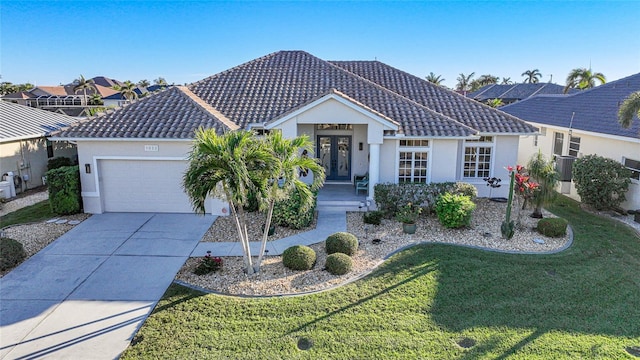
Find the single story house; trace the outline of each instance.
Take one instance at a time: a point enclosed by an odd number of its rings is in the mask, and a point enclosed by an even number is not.
[[[530,158],[540,150],[547,158],[559,157],[559,166],[570,166],[572,158],[578,158],[588,154],[595,154],[619,161],[632,171],[631,185],[626,195],[627,200],[620,206],[626,209],[640,209],[640,120],[634,119],[631,127],[625,129],[620,126],[617,115],[621,103],[632,93],[640,90],[640,73],[567,96],[536,96],[501,108],[501,110],[525,120],[532,125],[540,128],[540,134],[521,138],[518,160],[519,164],[526,164]],[[570,178],[571,168],[560,169],[566,176],[560,191],[574,198],[580,199]]]
[[[466,181],[478,186],[480,196],[488,196],[489,190],[483,178],[495,176],[507,178],[505,167],[516,163],[520,137],[535,134],[536,128],[513,116],[491,108],[378,61],[325,61],[303,51],[280,51],[261,57],[186,86],[176,86],[100,116],[83,121],[57,133],[52,139],[77,143],[81,168],[82,194],[85,212],[98,213],[114,211],[145,212],[192,212],[192,207],[181,185],[195,130],[201,127],[216,129],[219,133],[241,129],[252,129],[258,132],[281,131],[287,138],[307,134],[315,144],[315,154],[325,169],[328,182],[352,182],[356,175],[369,174],[368,198],[373,198],[376,183]],[[229,213],[225,203],[212,198],[206,205],[207,213],[220,214]],[[505,196],[508,190],[503,187],[492,195]]]
[[[13,171],[15,177],[16,192],[43,185],[43,177],[46,173],[48,160],[55,157],[67,157],[73,160],[77,158],[76,148],[73,144],[58,142],[50,142],[45,137],[52,131],[58,130],[71,124],[78,120],[67,116],[5,101],[0,101],[0,153],[0,176]]]

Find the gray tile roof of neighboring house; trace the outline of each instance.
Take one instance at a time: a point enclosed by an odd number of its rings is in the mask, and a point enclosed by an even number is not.
[[[172,88],[109,114],[62,132],[60,137],[137,137],[188,138],[196,127],[211,123],[219,129],[236,127],[245,128],[250,124],[272,122],[326,95],[333,93],[366,108],[398,124],[401,132],[408,136],[441,137],[465,137],[478,133],[533,133],[535,128],[514,117],[483,105],[379,62],[327,62],[302,51],[280,51],[245,63],[192,84],[186,89]],[[199,102],[196,108],[184,99],[187,94],[194,101]],[[193,113],[203,118],[193,120]],[[368,65],[362,69],[351,65]],[[392,77],[391,81],[384,81],[386,75]],[[166,131],[167,127],[177,130]]]
[[[588,90],[584,90],[574,94],[562,97],[541,95],[532,97],[503,107],[501,109],[522,119],[537,123],[576,129],[611,135],[615,135],[639,139],[640,121],[634,119],[631,127],[627,129],[622,128],[618,122],[617,115],[620,104],[632,93],[640,90],[640,73],[625,78],[607,83]]]
[[[465,125],[484,133],[532,133],[538,130],[519,119],[465,97],[455,92],[433,84],[427,81],[378,61],[331,61],[331,63],[353,73],[358,75],[437,112],[453,119]]]
[[[0,101],[0,142],[7,142],[22,139],[42,137],[53,131],[58,130],[75,122],[74,118],[60,114],[11,103],[6,101]]]
[[[230,128],[210,110],[199,104],[197,99],[186,89],[182,87],[171,87],[170,89],[151,95],[124,107],[115,110],[77,123],[70,127],[54,134],[53,137],[62,138],[143,138],[192,139],[197,128],[214,128],[220,133]]]
[[[496,98],[504,100],[513,101],[521,100],[535,95],[548,94],[564,94],[564,87],[560,85],[551,83],[520,83],[518,84],[503,85],[501,84],[493,84],[487,85],[474,92],[468,93],[467,97],[471,98],[478,101],[485,101]],[[576,89],[569,89],[568,93],[570,94],[578,92],[580,91]]]

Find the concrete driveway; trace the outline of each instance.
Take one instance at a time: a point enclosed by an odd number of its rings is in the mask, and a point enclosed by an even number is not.
[[[107,213],[90,217],[19,266],[0,280],[0,359],[114,359],[120,355],[170,284],[176,274],[215,219],[213,215],[201,216],[190,214]]]

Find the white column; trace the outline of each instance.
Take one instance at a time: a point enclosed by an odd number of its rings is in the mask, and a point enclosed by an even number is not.
[[[368,199],[373,199],[374,195],[374,186],[379,182],[380,160],[380,144],[369,144],[369,184]]]

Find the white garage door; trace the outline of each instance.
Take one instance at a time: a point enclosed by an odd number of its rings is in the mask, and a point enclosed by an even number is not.
[[[154,212],[187,213],[193,212],[190,202],[182,187],[182,177],[187,165],[187,161],[155,160],[99,160],[99,175],[101,187],[101,194],[106,212]]]

